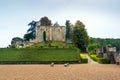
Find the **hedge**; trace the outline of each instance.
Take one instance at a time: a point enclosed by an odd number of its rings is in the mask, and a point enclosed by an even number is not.
[[[98,58],[97,55],[93,54],[94,55],[90,55],[90,56],[93,60],[99,62],[97,63],[105,64],[109,64],[110,63],[110,59],[106,58]]]
[[[110,63],[110,59],[106,58],[99,58],[98,62],[102,64],[109,64]]]
[[[90,56],[94,61],[98,61],[99,58],[95,55],[90,55]]]
[[[66,49],[60,48],[54,49],[56,48],[25,48],[19,49],[13,48],[9,48],[1,49],[0,47],[0,64],[7,63],[5,64],[10,63],[8,64],[17,63],[15,64],[20,63],[49,63],[53,62],[60,63],[69,62],[70,64],[71,60],[73,62],[78,62],[79,58],[78,57],[79,53],[77,53],[77,49]]]
[[[88,63],[88,61],[87,57],[83,54],[80,53],[81,62],[84,63]]]

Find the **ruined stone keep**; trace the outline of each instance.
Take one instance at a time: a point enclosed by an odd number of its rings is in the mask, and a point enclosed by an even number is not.
[[[37,26],[36,29],[36,42],[40,42],[44,41],[43,36],[45,32],[46,38],[46,40],[49,41],[63,41],[63,43],[66,39],[65,38],[66,30],[65,26]]]

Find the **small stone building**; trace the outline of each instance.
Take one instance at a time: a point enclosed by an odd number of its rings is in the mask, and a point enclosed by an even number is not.
[[[44,33],[46,36],[46,40],[49,41],[63,41],[63,43],[66,39],[65,40],[66,30],[65,26],[37,26],[36,29],[36,42],[40,42],[44,41],[43,37]]]

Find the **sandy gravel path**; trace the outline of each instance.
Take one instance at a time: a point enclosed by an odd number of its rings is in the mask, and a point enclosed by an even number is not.
[[[84,54],[88,59],[88,64],[99,64],[99,63],[92,60],[88,54]]]
[[[120,80],[120,66],[118,66],[114,64],[109,64],[105,65],[99,64],[73,64],[67,67],[62,66],[64,65],[55,65],[54,67],[50,67],[50,65],[0,65],[0,80]]]

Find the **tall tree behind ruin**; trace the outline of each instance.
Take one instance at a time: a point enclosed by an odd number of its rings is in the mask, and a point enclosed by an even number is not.
[[[65,24],[66,26],[66,39],[70,39],[70,21],[68,20],[67,19]]]
[[[49,21],[49,18],[45,16],[44,18],[43,16],[40,20],[41,26],[51,26],[52,24],[50,19]]]

